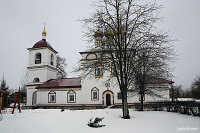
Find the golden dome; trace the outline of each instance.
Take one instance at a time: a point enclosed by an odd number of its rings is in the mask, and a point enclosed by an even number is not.
[[[95,39],[97,37],[101,37],[102,39],[103,35],[103,33],[104,32],[100,31],[99,27],[98,29],[94,34]]]
[[[108,29],[106,33],[107,36],[113,37],[115,35],[111,30],[109,26]]]

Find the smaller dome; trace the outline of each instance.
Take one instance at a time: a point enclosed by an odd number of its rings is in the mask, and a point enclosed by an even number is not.
[[[94,34],[95,39],[97,37],[101,37],[102,39],[103,35],[103,32],[98,29]]]
[[[32,47],[34,48],[47,47],[51,47],[51,45],[45,40],[47,39],[43,39],[39,41]]]
[[[108,29],[106,33],[105,32],[106,36],[114,37],[113,36],[115,35],[111,30],[109,26]]]

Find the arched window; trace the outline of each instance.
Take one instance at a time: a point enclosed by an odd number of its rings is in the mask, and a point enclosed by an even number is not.
[[[36,105],[37,101],[37,91],[35,91],[32,95],[32,105]]]
[[[53,65],[54,59],[54,57],[52,53],[51,56],[50,64]]]
[[[33,83],[35,83],[40,82],[39,78],[35,78],[33,81]]]
[[[97,59],[97,55],[94,53],[90,53],[92,54],[88,54],[86,57],[87,60],[96,60]]]
[[[72,90],[70,90],[67,94],[67,102],[70,103],[75,103],[76,101],[76,93]]]
[[[56,92],[52,91],[51,90],[48,94],[48,102],[51,103],[56,103]]]
[[[41,56],[42,58],[41,53],[36,53],[35,56],[35,64],[40,64],[41,62]]]
[[[92,89],[91,90],[91,99],[92,101],[99,100],[99,89],[95,87]]]

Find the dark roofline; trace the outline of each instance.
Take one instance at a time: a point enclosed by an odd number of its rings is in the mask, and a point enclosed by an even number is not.
[[[165,79],[161,79],[157,78],[159,79],[153,79],[148,82],[148,84],[171,84],[175,83],[175,82],[171,80],[172,81]]]
[[[41,47],[37,48],[27,48],[29,51],[32,50],[44,49],[47,48],[53,52],[57,54],[58,52],[51,47],[49,46],[45,47]]]
[[[45,87],[41,87],[39,86],[49,82],[53,80],[60,80],[58,79],[50,79],[45,82],[37,86],[36,89],[46,89],[53,88],[51,89],[56,88],[81,88],[81,85],[67,86],[57,86]],[[81,81],[81,77],[76,77],[72,78],[60,78],[63,79],[80,79]]]
[[[81,84],[80,86],[61,86],[57,87],[59,86],[46,87],[36,87],[36,89],[48,89],[52,88],[50,89],[59,88],[81,88]]]
[[[81,54],[88,53],[103,53],[101,52],[106,53],[113,53],[111,52],[116,51],[118,50],[106,49],[101,50],[103,49],[99,49],[93,48],[93,49],[86,51],[82,52],[78,52]],[[135,52],[135,49],[128,49],[126,50],[133,51]]]
[[[76,79],[81,79],[81,77],[74,77],[68,78],[64,77],[66,78],[60,78],[63,79],[73,79],[78,78]]]

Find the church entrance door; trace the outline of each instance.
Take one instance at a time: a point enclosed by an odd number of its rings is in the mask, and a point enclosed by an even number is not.
[[[110,106],[111,104],[111,96],[108,92],[108,94],[106,94],[106,106]]]

